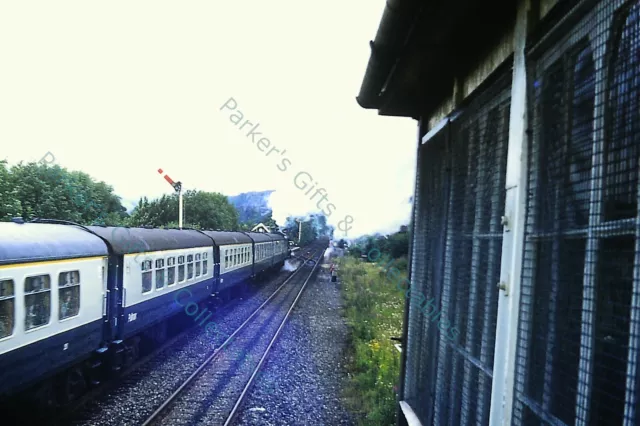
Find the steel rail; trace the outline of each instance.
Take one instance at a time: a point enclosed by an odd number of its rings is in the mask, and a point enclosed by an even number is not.
[[[255,377],[259,372],[270,350],[279,336],[282,329],[291,315],[292,310],[293,310],[317,267],[320,264],[326,250],[326,247],[322,252],[319,259],[308,276],[299,292],[281,323],[273,338],[271,340],[269,344],[250,378],[249,379],[242,392],[235,404],[224,425],[225,426],[230,426],[236,415],[243,401],[245,396],[253,383]]]
[[[247,319],[200,365],[160,406],[160,407],[153,412],[141,426],[151,426],[183,392],[219,354],[221,350],[228,346],[232,342],[234,338],[260,311],[271,299],[275,297],[286,284],[298,274],[304,264],[301,264],[300,267],[285,280]],[[318,249],[314,254],[320,251]]]

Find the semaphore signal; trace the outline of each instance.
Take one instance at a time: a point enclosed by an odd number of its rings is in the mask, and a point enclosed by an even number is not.
[[[175,182],[165,173],[164,178],[174,189],[178,193],[179,199],[179,228],[182,229],[183,221],[183,203],[182,190],[182,186],[181,182]],[[159,167],[158,173],[162,175],[163,169]]]

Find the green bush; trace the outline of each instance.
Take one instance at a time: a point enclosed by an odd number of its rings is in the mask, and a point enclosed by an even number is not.
[[[400,355],[390,338],[401,336],[404,304],[403,296],[390,281],[386,280],[375,265],[350,258],[342,258],[339,263],[339,275],[341,279],[347,319],[351,333],[350,362],[349,366],[351,381],[346,391],[349,408],[356,413],[360,413],[361,424],[366,425],[383,426],[396,424],[396,398],[394,387],[398,382],[400,367]]]

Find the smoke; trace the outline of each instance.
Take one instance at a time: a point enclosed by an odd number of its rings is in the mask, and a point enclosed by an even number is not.
[[[286,259],[284,264],[282,268],[281,267],[281,272],[285,271],[288,272],[292,272],[299,268],[300,262],[293,261],[289,259]]]
[[[331,255],[334,251],[334,249],[333,247],[329,247],[325,252],[324,257],[325,260],[329,260],[331,256]]]
[[[334,227],[334,238],[345,238],[350,240],[362,236],[376,233],[389,234],[397,232],[402,225],[408,225],[410,221],[413,198],[411,194],[412,187],[407,185],[406,192],[396,186],[394,181],[386,181],[382,180],[377,182],[374,188],[366,186],[360,186],[353,192],[331,194],[331,199],[338,209],[326,218],[326,225]],[[272,212],[272,218],[282,227],[287,227],[287,218],[292,217],[307,222],[315,215],[320,215],[324,214],[313,201],[300,190],[291,184],[291,188],[279,188],[269,195],[268,205]],[[322,225],[315,219],[312,225],[319,234],[329,235],[331,233],[322,230]],[[348,232],[344,232],[344,225],[340,225],[348,214],[353,218],[351,225],[346,228]]]
[[[305,198],[301,191],[294,188],[293,190],[279,189],[270,194],[268,201],[268,205],[272,212],[272,218],[276,221],[279,226],[285,226],[288,217],[301,217],[303,221],[309,221],[311,213],[321,213],[314,203]]]

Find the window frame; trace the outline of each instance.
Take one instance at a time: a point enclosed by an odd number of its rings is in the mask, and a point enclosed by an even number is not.
[[[25,332],[31,332],[42,328],[50,325],[52,321],[52,297],[51,278],[50,274],[37,274],[33,275],[25,276],[23,281],[24,315],[24,328]],[[27,297],[45,292],[49,292],[49,312],[48,321],[42,324],[32,327],[28,328],[26,323],[28,314],[27,313]],[[26,293],[26,284],[27,280],[37,277],[47,277],[49,286],[48,289],[35,292]]]
[[[155,259],[154,266],[154,288],[159,291],[167,287],[167,279],[166,266],[166,262],[164,258]],[[163,285],[160,287],[158,287],[158,272],[162,271]],[[160,262],[162,266],[157,266]]]
[[[208,274],[208,252],[204,252],[202,255],[202,270],[203,276],[207,276]]]
[[[185,255],[179,255],[177,260],[178,264],[178,273],[177,282],[181,284],[187,281],[186,265],[185,262],[186,258]],[[180,273],[182,270],[182,279],[180,279]]]
[[[176,285],[178,281],[177,278],[177,272],[176,257],[174,256],[169,256],[171,257],[167,257],[166,262],[167,268],[166,266],[167,272],[167,287],[170,287]],[[173,282],[169,283],[169,269],[173,269],[174,274],[173,277]]]
[[[188,256],[187,254],[187,281],[195,279],[194,257],[194,255],[193,254],[189,254]],[[191,266],[191,270],[189,270],[189,266]]]
[[[539,222],[534,212],[540,205],[540,194],[524,195],[526,202],[524,226],[534,229],[523,234],[524,246],[519,253],[530,265],[522,268],[530,270],[531,276],[517,278],[523,292],[517,305],[520,312],[515,334],[515,345],[532,350],[535,310],[521,307],[534,305],[536,293],[539,287],[537,264],[541,243],[554,243],[553,237],[562,242],[580,240],[584,245],[581,312],[576,316],[581,328],[578,355],[574,424],[584,424],[602,414],[602,407],[592,405],[595,392],[604,392],[593,383],[603,379],[597,376],[596,369],[604,366],[597,363],[598,345],[602,345],[602,339],[598,335],[604,323],[601,317],[606,310],[600,296],[604,286],[601,272],[612,258],[611,252],[605,249],[608,239],[636,238],[634,260],[630,265],[636,275],[639,268],[637,234],[640,225],[640,214],[636,208],[636,216],[629,218],[607,218],[604,212],[607,199],[607,169],[630,159],[610,160],[607,156],[608,150],[620,141],[612,142],[614,128],[612,100],[616,83],[615,61],[620,45],[616,37],[622,37],[626,21],[631,17],[631,8],[639,6],[632,2],[619,2],[595,7],[566,29],[558,42],[550,49],[543,47],[528,54],[526,61],[537,76],[543,77],[556,61],[566,60],[567,68],[565,117],[563,137],[572,138],[574,106],[575,60],[581,47],[588,46],[592,55],[594,87],[591,153],[593,160],[589,178],[588,223],[579,229],[563,229],[558,237],[537,229]],[[522,421],[521,416],[514,414],[526,407],[536,420],[561,423],[550,410],[533,402],[522,378],[528,375],[532,366],[531,355],[523,349],[519,349],[508,374],[517,378],[514,388],[510,422]],[[628,319],[629,324],[626,359],[627,380],[622,400],[624,420],[630,425],[638,421],[638,411],[633,409],[640,383],[629,378],[629,366],[634,365],[637,372],[637,360],[632,360],[632,355],[640,348],[639,339],[632,332],[639,322],[633,314],[637,292],[637,279],[635,275],[630,284],[632,297]],[[530,160],[531,164],[522,171],[530,187],[529,180],[538,179],[543,166]],[[553,388],[549,385],[560,373],[546,371],[542,399],[548,399]],[[554,339],[560,339],[548,332],[547,351],[557,350]],[[540,130],[534,130],[531,137],[532,142],[541,138]],[[558,285],[550,289],[553,296],[562,286]],[[562,207],[557,207],[552,213],[563,213]],[[634,27],[631,37],[639,37]],[[533,109],[527,104],[529,115]],[[587,24],[591,19],[598,24]],[[627,84],[634,86],[630,77]],[[635,418],[627,414],[634,412]]]
[[[140,265],[141,269],[141,290],[143,295],[148,294],[152,292],[154,288],[154,278],[153,271],[154,273],[153,262],[151,259],[144,259]],[[144,288],[144,278],[145,274],[150,274],[151,276],[150,282],[150,286],[149,290],[145,291]],[[145,265],[149,264],[148,270]]]
[[[57,284],[58,292],[58,321],[61,322],[74,318],[80,315],[81,306],[81,275],[80,270],[65,270],[58,273],[58,280]],[[74,315],[68,316],[64,318],[60,318],[61,312],[60,306],[61,298],[61,289],[71,288],[72,287],[78,287],[78,312]],[[78,283],[72,284],[62,286],[60,283],[60,279],[62,274],[70,273],[73,272],[78,272]]]
[[[0,304],[6,301],[13,300],[13,303],[11,313],[11,318],[12,320],[10,333],[4,336],[0,336],[0,340],[11,338],[15,334],[16,318],[16,293],[15,280],[12,278],[0,278],[0,283],[5,282],[11,282],[12,292],[11,296],[4,296],[0,295]]]

